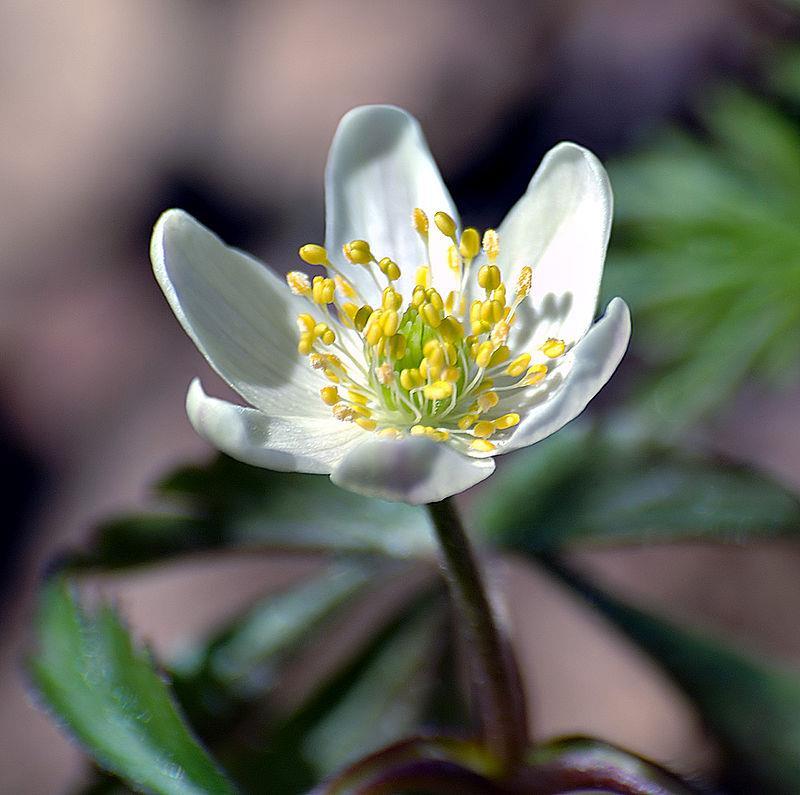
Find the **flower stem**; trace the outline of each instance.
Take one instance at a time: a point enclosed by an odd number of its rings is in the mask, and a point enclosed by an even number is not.
[[[528,743],[524,698],[515,661],[509,643],[502,633],[492,608],[476,557],[453,502],[450,498],[427,506],[433,521],[441,548],[444,567],[454,603],[461,620],[469,648],[473,651],[472,670],[474,692],[479,705],[485,740],[502,762],[505,773],[511,772],[521,761]]]

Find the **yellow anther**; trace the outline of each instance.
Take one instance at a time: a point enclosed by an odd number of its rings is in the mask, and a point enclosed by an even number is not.
[[[430,285],[430,269],[428,265],[423,265],[416,268],[415,279],[415,285],[424,288],[428,288]]]
[[[395,334],[388,339],[386,351],[388,356],[395,361],[404,357],[407,349],[407,342],[406,337],[402,334]]]
[[[435,430],[433,433],[429,434],[430,438],[437,442],[444,442],[448,440],[450,436],[449,432],[444,429],[440,430]]]
[[[427,351],[423,351],[426,355],[426,359],[429,366],[438,367],[442,367],[445,363],[445,353],[439,343],[434,341],[430,341],[435,343],[434,345],[426,344]]]
[[[494,345],[503,346],[507,340],[510,332],[510,324],[505,320],[498,320],[491,331],[490,338]]]
[[[504,306],[506,302],[506,287],[502,282],[497,288],[492,291],[491,299],[498,301]]]
[[[333,278],[337,288],[339,289],[344,296],[350,298],[355,297],[356,293],[354,289],[350,283],[340,275],[336,274]]]
[[[494,421],[495,426],[497,430],[505,430],[519,424],[520,420],[520,415],[516,413],[509,413],[500,417]]]
[[[443,339],[450,344],[458,342],[464,337],[464,328],[461,322],[452,315],[447,315],[440,326],[439,331]]]
[[[368,323],[365,334],[365,339],[368,344],[373,346],[378,344],[381,340],[383,336],[379,312],[373,312],[373,313]]]
[[[388,257],[384,257],[379,261],[378,265],[380,269],[387,277],[391,281],[399,279],[401,272],[399,266],[392,260]]]
[[[332,329],[328,328],[320,335],[320,337],[324,345],[331,345],[335,342],[336,338],[335,332]]]
[[[390,286],[385,288],[382,295],[382,309],[398,310],[402,304],[402,296],[392,287]]]
[[[499,237],[497,233],[494,229],[488,229],[484,234],[482,243],[483,245],[483,249],[490,263],[493,263],[496,259],[499,253]]]
[[[435,288],[428,288],[425,292],[427,301],[433,305],[438,311],[443,311],[444,307],[444,303],[440,294]]]
[[[356,312],[353,319],[356,330],[362,332],[371,316],[373,313],[373,309],[368,305],[363,305]]]
[[[461,256],[469,260],[473,259],[479,253],[480,247],[480,236],[477,229],[469,227],[462,232],[459,249]]]
[[[318,276],[313,278],[312,287],[312,300],[319,305],[333,303],[336,285],[333,279]]]
[[[529,368],[525,376],[520,383],[525,386],[533,385],[542,381],[546,376],[548,371],[546,365],[542,364],[536,364]]]
[[[400,383],[403,389],[407,391],[420,386],[424,383],[424,380],[417,368],[408,368],[402,370],[400,376]]]
[[[374,431],[377,427],[377,421],[364,417],[357,417],[354,422],[363,429],[367,431]]]
[[[298,252],[301,259],[308,264],[313,265],[325,265],[328,261],[327,251],[324,247],[316,244],[306,244],[301,247]]]
[[[368,418],[372,416],[372,411],[367,407],[363,405],[359,404],[353,404],[351,407],[356,414],[362,417],[366,417]]]
[[[489,365],[490,367],[494,367],[503,363],[510,358],[510,351],[507,345],[502,345],[494,351],[491,357]]]
[[[438,309],[431,303],[425,303],[421,308],[421,312],[425,321],[433,328],[437,328],[441,325],[443,318],[443,314],[442,309]]]
[[[517,298],[521,299],[527,296],[531,290],[532,282],[532,270],[530,266],[524,266],[521,270],[517,282]]]
[[[369,402],[369,398],[365,395],[355,390],[349,389],[347,393],[349,398],[352,402],[360,404],[365,405]]]
[[[499,404],[499,397],[497,393],[492,391],[488,391],[479,395],[477,399],[478,408],[479,408],[481,412],[487,412]]]
[[[389,439],[398,439],[402,437],[402,434],[400,430],[396,428],[389,427],[383,429],[378,432],[378,436],[382,438]]]
[[[475,393],[478,394],[485,392],[492,389],[494,385],[494,380],[490,378],[484,378],[481,382],[474,390]]]
[[[412,293],[411,303],[413,307],[418,308],[427,301],[426,300],[425,288],[417,284]]]
[[[297,316],[297,323],[298,329],[302,332],[312,332],[316,324],[316,320],[310,314],[302,313]]]
[[[393,336],[398,330],[400,322],[400,318],[397,311],[393,309],[385,310],[381,318],[381,328],[384,336],[389,337]]]
[[[333,383],[339,383],[340,379],[338,375],[331,369],[326,369],[324,372],[325,376]]]
[[[443,369],[441,375],[442,380],[454,383],[460,379],[461,373],[460,369],[456,367],[450,366]]]
[[[505,374],[514,377],[518,377],[524,373],[531,360],[531,355],[527,353],[524,353],[514,359],[508,366],[505,371]]]
[[[354,264],[358,264],[365,265],[370,263],[373,259],[369,245],[366,241],[360,240],[355,240],[343,245],[343,252],[348,261]]]
[[[448,267],[456,273],[460,273],[462,265],[461,257],[457,246],[451,245],[448,249]]]
[[[358,310],[358,305],[351,302],[344,302],[341,307],[342,311],[340,318],[345,326],[353,326],[355,316]]]
[[[424,356],[429,357],[433,355],[433,352],[439,350],[441,346],[437,339],[430,339],[424,344],[422,349]]]
[[[445,354],[445,358],[447,363],[452,365],[456,363],[459,357],[457,349],[455,345],[450,342],[446,342],[444,346]]]
[[[489,365],[494,349],[493,343],[486,341],[488,342],[481,343],[478,347],[475,357],[476,364],[481,368],[485,368]]]
[[[311,284],[309,278],[306,274],[299,271],[291,271],[286,274],[286,280],[290,289],[293,294],[307,296],[311,291]]]
[[[318,337],[322,335],[326,331],[328,330],[328,325],[323,322],[319,322],[314,326],[313,331],[314,335]]]
[[[485,439],[490,437],[494,433],[495,429],[494,423],[490,421],[479,421],[473,426],[472,431],[474,436]]]
[[[412,223],[413,227],[418,234],[424,237],[428,236],[429,224],[427,216],[423,210],[417,207],[412,210]]]
[[[478,322],[480,318],[482,303],[481,301],[476,299],[477,300],[473,300],[470,306],[470,320],[473,322]]]
[[[310,356],[310,362],[312,369],[318,370],[322,370],[326,369],[327,365],[327,357],[316,353]]]
[[[314,341],[314,337],[312,333],[308,332],[303,332],[300,336],[298,344],[298,352],[302,355],[309,355],[313,349]]]
[[[413,436],[422,436],[426,435],[427,431],[426,426],[421,425],[417,424],[410,428],[410,434]]]
[[[484,265],[479,269],[477,278],[479,286],[489,291],[496,289],[501,283],[501,273],[499,267],[493,264]]]
[[[475,423],[478,418],[478,416],[474,414],[466,414],[460,418],[457,424],[460,430],[467,430]]]
[[[452,239],[455,237],[456,229],[456,224],[453,218],[448,213],[441,211],[439,211],[434,214],[434,221],[438,229],[447,237]]]
[[[345,403],[341,402],[336,404],[332,408],[332,413],[337,420],[345,422],[353,422],[357,416],[351,407]]]
[[[504,306],[498,300],[488,300],[483,302],[481,308],[480,319],[486,323],[493,324],[502,319]]]
[[[541,348],[542,352],[549,358],[556,358],[562,355],[565,351],[565,342],[562,340],[552,338],[547,340]]]
[[[491,442],[486,439],[479,438],[472,441],[470,445],[471,449],[473,449],[479,452],[490,452],[496,449],[496,446]]]
[[[388,385],[394,382],[395,375],[393,367],[388,363],[385,362],[375,369],[375,374],[379,383],[383,385]]]
[[[452,313],[457,297],[457,293],[454,291],[450,291],[447,295],[444,303],[444,307],[447,314]]]
[[[335,386],[326,386],[321,389],[320,392],[321,397],[324,403],[329,406],[333,406],[340,401],[338,390]]]
[[[427,400],[443,400],[450,397],[453,391],[453,387],[451,383],[443,380],[437,380],[423,388],[423,394]]]

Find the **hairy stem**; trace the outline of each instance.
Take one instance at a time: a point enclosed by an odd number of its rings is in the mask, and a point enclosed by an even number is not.
[[[476,557],[453,502],[449,498],[427,506],[433,521],[440,545],[444,567],[461,626],[470,651],[474,692],[477,697],[485,739],[502,762],[506,771],[510,773],[520,762],[528,743],[524,699],[515,662],[510,647],[498,625]]]

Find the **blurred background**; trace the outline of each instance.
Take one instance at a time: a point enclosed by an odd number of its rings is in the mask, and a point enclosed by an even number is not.
[[[32,703],[21,670],[35,590],[48,561],[87,538],[98,519],[147,504],[149,483],[176,464],[210,456],[184,417],[184,391],[195,373],[218,395],[226,393],[180,329],[152,277],[148,257],[149,230],[163,208],[182,206],[231,243],[256,253],[279,272],[294,266],[297,246],[323,237],[322,175],[330,138],[341,115],[356,104],[389,101],[418,116],[466,223],[481,227],[499,223],[547,149],[564,138],[589,146],[608,164],[619,207],[605,287],[629,300],[634,312],[634,348],[600,402],[607,412],[625,398],[624,426],[745,463],[800,489],[800,126],[800,21],[792,4],[757,0],[659,0],[461,1],[317,0],[73,0],[59,3],[1,1],[0,18],[0,447],[7,518],[0,533],[0,792],[67,793],[83,776],[82,756]],[[547,577],[507,557],[505,585],[539,736],[588,731],[691,773],[713,770],[716,752],[690,708],[654,666]],[[720,627],[747,646],[800,665],[800,551],[784,540],[743,548],[693,544],[580,553],[575,562],[610,587],[698,623]],[[212,622],[305,571],[303,560],[226,556],[224,561],[179,563],[107,583],[138,634],[167,656]]]

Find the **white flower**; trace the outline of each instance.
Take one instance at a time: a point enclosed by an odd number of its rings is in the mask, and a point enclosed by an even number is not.
[[[155,275],[181,324],[213,367],[252,407],[241,407],[206,395],[197,379],[189,388],[186,411],[197,432],[220,450],[244,462],[277,470],[329,474],[336,484],[364,494],[416,504],[439,501],[488,477],[496,467],[491,457],[536,443],[576,417],[614,372],[626,349],[630,333],[629,309],[620,298],[612,299],[603,317],[592,326],[611,223],[612,197],[605,170],[590,152],[572,143],[561,143],[547,154],[528,188],[496,231],[459,230],[458,216],[415,119],[394,106],[357,107],[343,118],[333,141],[326,174],[326,246],[304,245],[299,254],[315,273],[290,272],[286,284],[256,260],[224,243],[180,209],[164,212],[154,230],[151,252]]]

